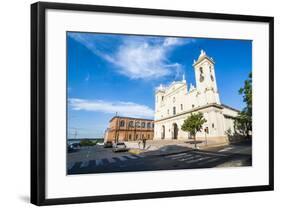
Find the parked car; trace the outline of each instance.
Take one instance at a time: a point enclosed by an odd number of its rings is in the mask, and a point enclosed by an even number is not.
[[[128,149],[125,143],[123,142],[118,142],[114,144],[113,145],[113,152],[129,151],[128,150]]]
[[[97,142],[96,145],[100,146],[104,145],[104,142]]]
[[[79,143],[72,143],[67,145],[69,146],[67,147],[68,151],[68,152],[72,152],[80,150],[81,147]]]
[[[106,141],[108,142],[104,142],[104,148],[112,148],[113,144],[111,141]]]

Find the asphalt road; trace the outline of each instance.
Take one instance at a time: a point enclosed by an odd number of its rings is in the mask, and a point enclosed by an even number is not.
[[[126,152],[122,152],[114,153],[112,150],[112,148],[105,148],[101,145],[94,145],[96,146],[81,147],[81,149],[79,151],[73,152],[67,154],[67,160],[70,162],[77,162],[81,161],[97,159],[110,158],[115,157],[116,155],[120,156],[131,155],[130,153]]]
[[[202,168],[225,167],[242,166],[251,166],[252,162],[251,154],[249,154],[249,150],[247,150],[247,154],[240,154],[240,150],[246,151],[249,147],[238,147],[234,145],[225,147],[217,148],[213,150],[195,150],[191,149],[177,153],[156,155],[133,155],[128,152],[113,153],[111,148],[104,148],[101,146],[97,146],[86,148],[82,148],[80,151],[72,153],[68,153],[67,173],[71,174],[104,173],[115,172],[147,171],[162,170],[189,169]]]

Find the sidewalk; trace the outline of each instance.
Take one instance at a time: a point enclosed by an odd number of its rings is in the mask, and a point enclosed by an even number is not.
[[[146,146],[144,150],[143,148],[143,144],[141,142],[140,145],[137,141],[133,142],[125,142],[129,149],[130,147],[130,152],[133,154],[148,156],[156,156],[165,155],[184,152],[194,149],[195,145],[194,146],[194,141],[176,140],[149,140],[146,142]],[[227,144],[207,143],[207,145],[205,141],[197,141],[197,148],[203,150],[212,147],[219,146],[223,146],[227,145]]]

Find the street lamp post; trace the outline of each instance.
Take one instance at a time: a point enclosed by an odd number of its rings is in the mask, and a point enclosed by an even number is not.
[[[115,134],[115,143],[119,142],[118,141],[119,133],[119,128],[118,130],[119,126],[119,121],[118,114],[116,111],[116,117],[115,115],[116,119]]]
[[[208,128],[207,126],[204,130],[205,134],[205,143],[207,146],[207,138]]]

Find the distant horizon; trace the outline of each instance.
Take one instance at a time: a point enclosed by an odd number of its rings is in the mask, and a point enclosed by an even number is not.
[[[188,86],[191,84],[195,85],[194,71],[192,66],[193,60],[198,58],[201,49],[205,50],[207,54],[215,60],[215,70],[221,103],[239,110],[245,107],[242,96],[238,94],[238,90],[242,87],[252,69],[252,40],[236,40],[218,39],[153,36],[89,33],[67,32],[67,66],[68,76],[67,80],[68,102],[68,121],[67,138],[77,136],[81,138],[102,138],[110,120],[118,112],[118,116],[154,119],[154,89],[161,84],[167,85],[175,81],[181,80],[183,73],[186,78]]]

